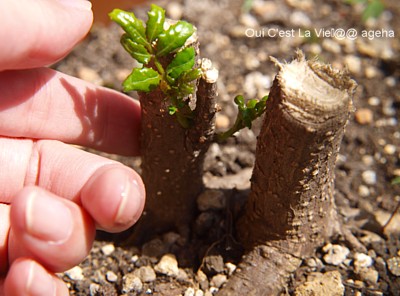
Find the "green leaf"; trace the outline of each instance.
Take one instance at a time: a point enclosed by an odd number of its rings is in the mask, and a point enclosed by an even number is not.
[[[148,92],[150,91],[159,85],[161,78],[159,74],[153,69],[144,67],[140,69],[136,68],[131,73],[126,79],[123,84],[124,91],[141,91]]]
[[[245,109],[244,97],[241,95],[237,95],[234,99],[234,101],[238,106],[239,109]]]
[[[142,21],[135,16],[133,12],[129,12],[118,9],[114,9],[109,15],[112,21],[113,21],[120,25],[127,34],[131,37],[133,41],[148,48],[149,44],[146,38],[145,28]]]
[[[194,66],[195,62],[195,51],[193,47],[188,47],[181,51],[176,54],[174,58],[171,62],[167,67],[166,71],[169,76],[175,79],[179,77],[183,72],[188,71]]]
[[[370,18],[378,18],[384,10],[384,6],[382,2],[379,0],[372,0],[367,6],[363,12],[362,19],[364,21],[368,20]]]
[[[394,178],[391,182],[392,185],[400,184],[400,176],[398,176]]]
[[[202,70],[198,68],[194,68],[187,71],[186,71],[179,77],[179,81],[183,83],[185,83],[193,81],[199,78],[202,74]]]
[[[163,32],[163,28],[165,19],[165,10],[160,7],[156,5],[152,4],[151,9],[148,13],[148,19],[146,25],[146,35],[149,42],[153,41]]]
[[[120,41],[125,50],[135,59],[140,63],[145,64],[147,64],[150,60],[152,56],[143,45],[134,42],[128,34],[123,34]]]
[[[164,56],[183,46],[188,38],[194,33],[194,28],[191,24],[184,21],[179,21],[173,25],[167,30],[161,33],[158,38],[157,45],[157,56]]]
[[[170,115],[174,115],[178,110],[179,109],[175,106],[169,106],[168,109]]]

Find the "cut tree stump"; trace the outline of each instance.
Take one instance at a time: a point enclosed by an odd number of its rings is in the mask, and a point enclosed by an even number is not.
[[[345,73],[314,61],[306,61],[302,53],[298,50],[296,59],[289,64],[282,64],[274,60],[280,70],[274,81],[267,103],[266,113],[261,131],[257,141],[256,160],[251,182],[251,192],[245,206],[244,214],[237,223],[238,236],[247,251],[238,267],[236,272],[218,295],[279,295],[287,284],[289,277],[300,265],[303,259],[313,255],[316,249],[333,236],[341,233],[341,225],[337,215],[334,198],[334,174],[335,164],[346,124],[353,109],[352,98],[357,84]]]

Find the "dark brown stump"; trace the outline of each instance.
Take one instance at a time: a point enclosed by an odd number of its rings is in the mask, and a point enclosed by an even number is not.
[[[264,121],[257,143],[256,160],[252,178],[251,192],[247,202],[244,214],[237,224],[239,238],[246,248],[247,252],[237,270],[226,286],[218,295],[278,295],[285,285],[291,273],[297,269],[303,259],[313,254],[315,250],[331,237],[340,232],[340,223],[337,216],[334,198],[334,174],[335,164],[346,124],[353,109],[352,98],[356,84],[347,74],[333,69],[329,66],[312,61],[306,61],[302,53],[298,52],[295,60],[288,64],[281,64],[275,61],[280,70],[271,89]]]

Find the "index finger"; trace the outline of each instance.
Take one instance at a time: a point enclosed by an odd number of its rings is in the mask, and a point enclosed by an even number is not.
[[[86,0],[17,0],[2,0],[0,3],[0,18],[1,22],[0,39],[0,70],[30,68],[51,64],[66,55],[72,48],[78,42],[86,35],[90,28],[93,20],[93,16],[91,10],[91,3]]]

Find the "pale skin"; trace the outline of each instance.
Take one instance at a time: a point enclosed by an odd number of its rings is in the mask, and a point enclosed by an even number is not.
[[[138,153],[138,134],[140,118],[140,107],[134,100],[120,93],[100,87],[45,67],[64,57],[89,31],[93,18],[89,2],[85,0],[1,0],[0,5],[0,213],[0,296],[27,295],[68,295],[68,287],[54,274],[73,267],[83,260],[89,252],[93,242],[96,228],[115,233],[126,230],[138,220],[143,210],[145,195],[143,183],[135,171],[117,162],[84,151],[68,144],[75,144],[124,155],[134,155]]]

